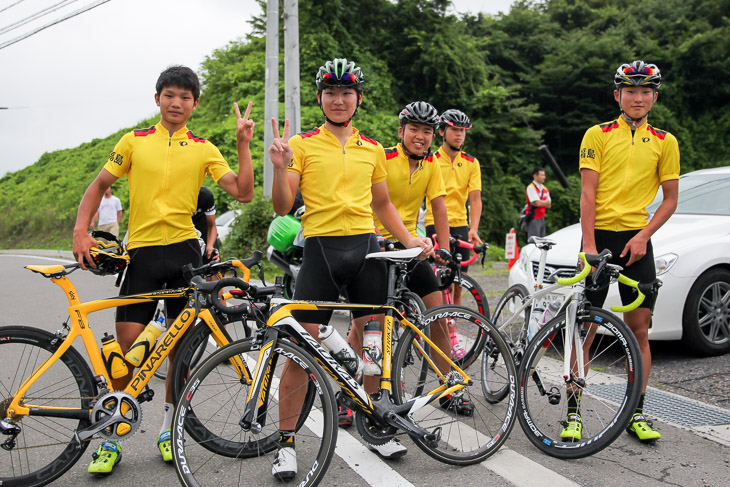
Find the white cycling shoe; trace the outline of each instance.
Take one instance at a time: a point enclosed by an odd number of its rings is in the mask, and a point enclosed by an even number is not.
[[[404,456],[407,452],[407,448],[400,443],[397,438],[394,438],[382,445],[375,445],[368,443],[366,443],[369,449],[375,452],[382,457],[386,459],[393,459],[398,458]]]
[[[284,447],[279,450],[272,465],[272,475],[280,480],[289,480],[295,477],[297,473],[297,467],[296,452],[294,448],[288,447]]]

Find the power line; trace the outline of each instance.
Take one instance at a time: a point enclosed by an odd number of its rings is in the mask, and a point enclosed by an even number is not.
[[[0,44],[0,49],[7,47],[38,33],[43,30],[59,23],[74,17],[105,3],[111,0],[97,0],[97,1],[62,17],[52,22],[37,28],[25,34]]]
[[[20,3],[24,1],[25,0],[19,0],[9,5],[8,6],[1,9],[0,8],[0,13]]]
[[[64,7],[68,4],[75,2],[79,0],[63,0],[58,3],[45,8],[29,16],[19,20],[7,26],[0,29],[0,34],[3,34],[7,32],[18,28],[30,22],[48,14]]]

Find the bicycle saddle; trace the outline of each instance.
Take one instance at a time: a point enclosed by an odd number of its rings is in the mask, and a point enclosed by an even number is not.
[[[422,247],[416,247],[410,249],[391,251],[370,253],[365,256],[366,259],[381,259],[395,261],[409,261],[419,256],[422,252]]]

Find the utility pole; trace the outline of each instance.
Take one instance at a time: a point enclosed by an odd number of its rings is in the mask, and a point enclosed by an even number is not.
[[[268,197],[272,196],[273,176],[273,168],[268,153],[268,149],[273,141],[273,131],[270,122],[272,118],[279,119],[278,112],[278,90],[279,68],[279,44],[278,40],[279,20],[279,0],[267,0],[266,54],[265,77],[265,110],[264,133],[264,195]]]
[[[301,132],[300,107],[300,77],[299,54],[298,11],[298,0],[284,0],[284,43],[285,97],[285,114],[290,123],[290,136]]]

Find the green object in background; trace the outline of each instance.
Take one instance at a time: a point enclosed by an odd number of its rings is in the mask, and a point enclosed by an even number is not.
[[[298,232],[301,227],[301,223],[291,215],[277,216],[272,222],[268,229],[267,240],[274,248],[280,252],[285,253],[290,249]]]

